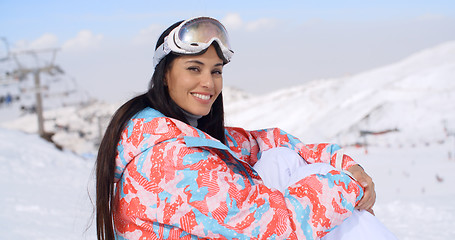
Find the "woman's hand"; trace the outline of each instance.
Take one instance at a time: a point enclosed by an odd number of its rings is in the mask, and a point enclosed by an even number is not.
[[[372,213],[372,208],[376,200],[376,195],[374,187],[374,184],[371,177],[367,174],[361,166],[357,164],[358,165],[351,166],[348,170],[357,181],[364,189],[364,195],[361,200],[357,203],[356,209],[361,210],[366,210]]]

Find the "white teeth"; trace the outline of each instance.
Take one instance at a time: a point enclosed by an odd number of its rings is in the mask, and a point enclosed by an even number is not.
[[[210,95],[206,95],[194,93],[192,95],[203,100],[209,100],[210,99]]]

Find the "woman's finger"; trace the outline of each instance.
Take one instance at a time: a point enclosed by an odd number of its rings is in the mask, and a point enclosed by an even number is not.
[[[373,215],[374,217],[375,215],[374,211],[371,207],[370,209],[365,210],[367,211]]]
[[[363,170],[363,168],[358,165],[355,165],[348,169],[360,185],[363,187],[364,191],[364,195],[355,208],[365,210],[372,208],[376,200],[376,196],[374,184],[371,177]]]
[[[375,202],[376,198],[376,194],[374,188],[374,184],[372,181],[371,183],[365,184],[360,183],[364,186],[364,195],[357,205],[357,209],[362,210],[366,210],[372,208]]]

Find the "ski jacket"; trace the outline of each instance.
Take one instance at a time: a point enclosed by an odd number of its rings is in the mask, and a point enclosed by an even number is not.
[[[359,184],[341,170],[334,170],[325,175],[314,174],[292,185],[283,193],[275,189],[267,188],[252,167],[262,152],[273,147],[287,147],[297,151],[308,163],[323,162],[335,164],[338,146],[329,144],[305,145],[296,138],[277,128],[250,132],[240,128],[226,128],[226,145],[205,133],[180,121],[170,118],[151,108],[146,108],[134,116],[129,122],[123,132],[119,141],[115,176],[116,186],[114,204],[114,223],[117,239],[318,239],[351,215],[355,205],[362,197],[363,191]],[[341,167],[345,170],[356,163],[346,155],[341,158]]]

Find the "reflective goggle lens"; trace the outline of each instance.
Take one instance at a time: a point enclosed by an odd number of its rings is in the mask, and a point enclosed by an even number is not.
[[[193,21],[188,22],[182,26],[178,34],[178,37],[181,42],[193,46],[198,46],[202,43],[203,44],[211,43],[209,42],[214,38],[218,38],[226,48],[230,49],[227,32],[223,25],[217,21],[213,19],[207,18],[200,18]]]

